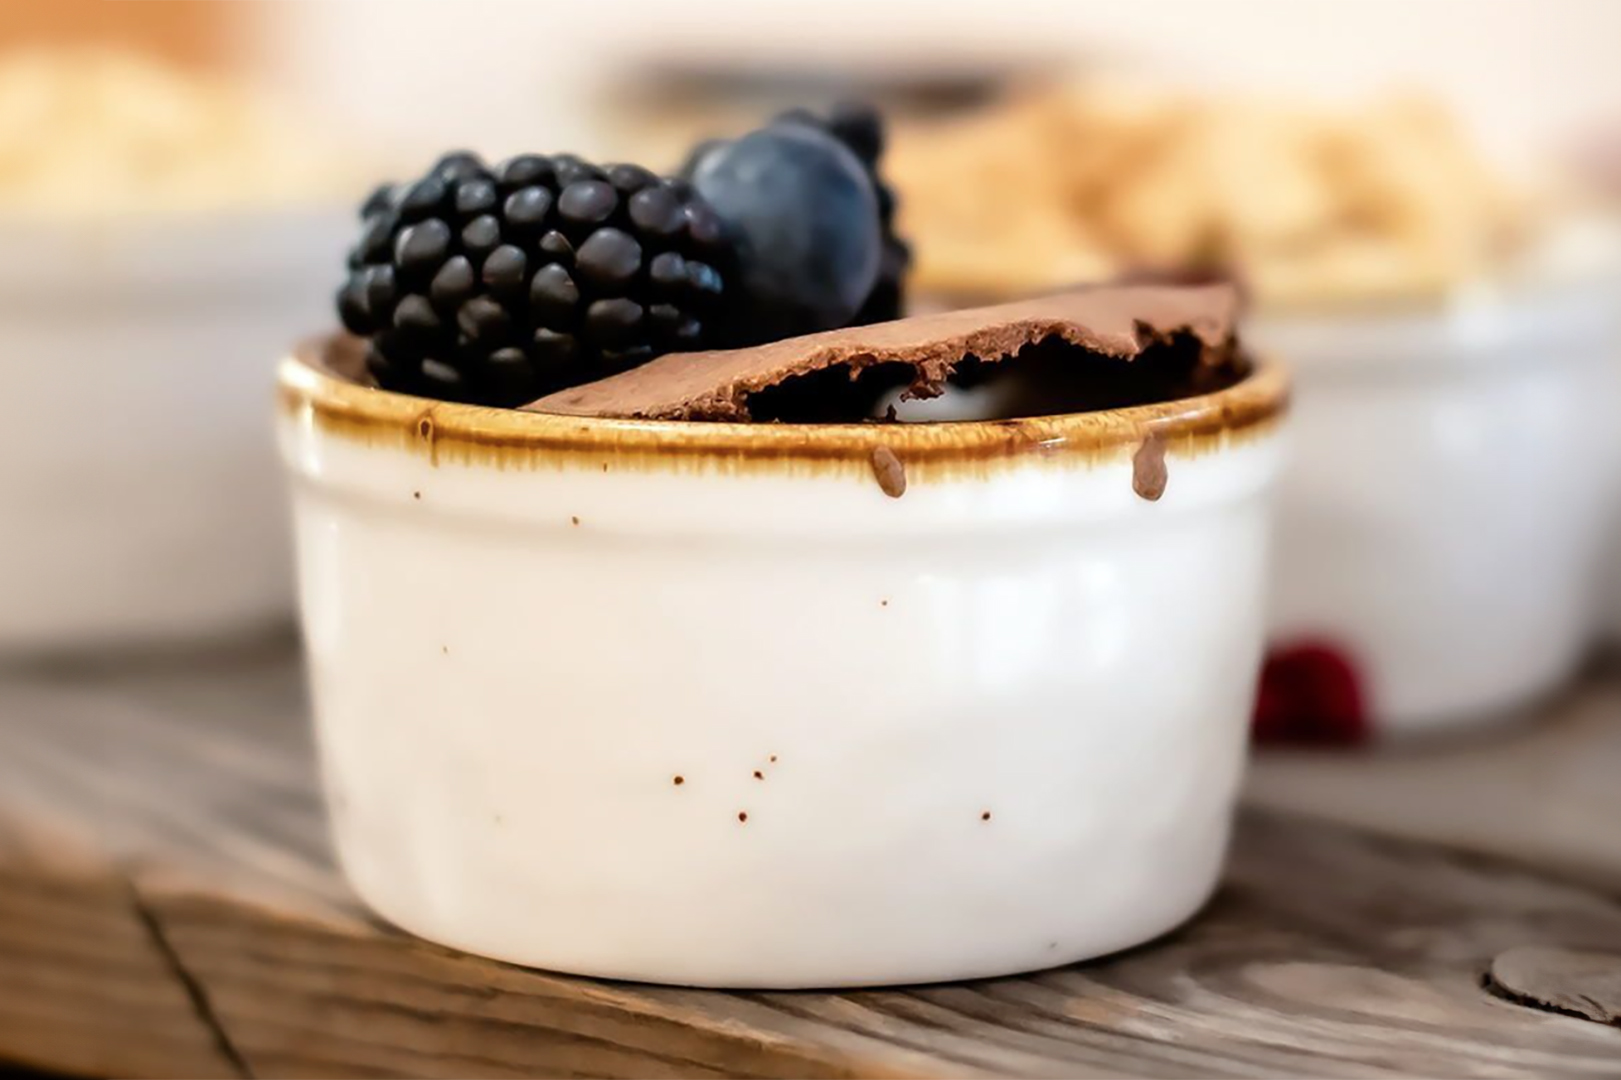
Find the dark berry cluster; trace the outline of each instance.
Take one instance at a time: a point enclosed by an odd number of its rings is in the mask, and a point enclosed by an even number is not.
[[[852,325],[864,325],[900,318],[904,304],[904,282],[911,263],[911,247],[896,233],[894,222],[897,200],[894,190],[883,178],[879,170],[885,143],[883,120],[877,110],[863,103],[843,103],[834,106],[825,118],[805,109],[791,110],[778,117],[776,122],[803,123],[824,130],[842,143],[865,167],[876,196],[882,239],[881,259],[877,281],[862,308],[852,320]]]
[[[492,168],[468,152],[449,153],[414,183],[380,188],[362,207],[363,230],[336,302],[345,327],[370,341],[366,365],[381,387],[429,397],[510,407],[621,371],[665,352],[744,345],[899,316],[910,251],[893,231],[895,196],[877,172],[884,141],[881,120],[871,108],[846,105],[824,117],[797,110],[737,139],[709,142],[694,151],[679,179],[663,179],[634,164],[597,167],[571,155],[521,155]]]
[[[435,398],[508,406],[522,404],[558,388],[598,379],[666,352],[704,347],[725,290],[723,274],[730,251],[721,220],[683,181],[662,179],[638,165],[595,166],[572,156],[520,155],[492,168],[468,152],[445,155],[426,175],[409,184],[379,188],[362,206],[363,230],[336,302],[346,328],[370,340],[367,368],[382,387]]]

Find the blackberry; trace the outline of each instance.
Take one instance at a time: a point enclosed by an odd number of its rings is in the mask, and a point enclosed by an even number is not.
[[[688,186],[632,165],[597,166],[572,156],[521,155],[493,167],[469,152],[447,153],[418,180],[377,189],[362,206],[362,233],[349,258],[349,277],[337,294],[337,310],[346,329],[369,340],[367,368],[382,387],[429,397],[498,406],[518,406],[562,387],[593,381],[665,352],[702,348],[721,340],[734,249],[718,218]]]

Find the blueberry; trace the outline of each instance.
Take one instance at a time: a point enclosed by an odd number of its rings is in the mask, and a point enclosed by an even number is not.
[[[739,284],[752,318],[747,333],[755,339],[791,336],[843,326],[859,311],[878,278],[883,240],[873,182],[857,157],[831,134],[807,124],[785,124],[761,129],[704,156],[691,181],[721,219],[738,244]]]

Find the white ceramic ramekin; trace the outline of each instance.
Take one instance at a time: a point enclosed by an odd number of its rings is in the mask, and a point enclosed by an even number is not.
[[[323,770],[340,859],[357,892],[384,917],[424,937],[505,960],[597,976],[736,987],[872,984],[985,976],[1070,962],[1139,943],[1189,918],[1213,889],[1227,837],[1262,643],[1269,518],[1285,380],[1270,367],[1211,397],[1055,419],[928,425],[742,425],[568,418],[436,403],[361,387],[329,374],[314,351],[281,366],[281,444],[292,475],[304,621]]]
[[[1606,508],[1614,492],[1613,296],[1608,281],[1596,279],[1579,284],[1513,286],[1457,296],[1449,306],[1408,312],[1256,318],[1246,331],[1255,346],[1288,358],[1298,383],[1292,454],[1281,489],[1272,640],[1282,650],[1302,641],[1338,650],[1358,674],[1374,732],[1400,735],[1489,722],[1557,686],[1577,665],[1592,639]]]
[[[265,403],[271,391],[262,363],[293,335],[329,321],[331,267],[351,224],[347,212],[294,211],[245,216],[47,224],[16,222],[0,226],[7,257],[0,269],[0,344],[9,400],[7,440],[14,449],[0,464],[0,652],[29,652],[191,640],[249,629],[291,616],[293,603],[284,504]]]

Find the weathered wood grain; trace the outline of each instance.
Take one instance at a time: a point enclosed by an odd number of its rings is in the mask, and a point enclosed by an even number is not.
[[[33,860],[25,865],[11,848],[0,867],[0,1059],[53,1072],[103,1076],[120,1075],[210,1077],[238,1075],[237,1065],[221,1045],[218,1030],[201,1015],[172,958],[155,935],[125,877],[106,866],[98,872],[84,865],[82,851],[73,854],[74,868],[65,871],[58,860]]]
[[[1621,952],[1621,901],[1520,865],[1264,811],[1244,816],[1224,887],[1201,918],[1166,940],[1101,962],[1016,978],[899,990],[735,994],[595,982],[526,970],[453,953],[383,927],[358,907],[334,869],[325,838],[297,667],[283,649],[188,664],[181,661],[11,673],[0,678],[0,1056],[46,1069],[104,1075],[411,1076],[1537,1076],[1612,1077],[1621,1073],[1621,1028],[1513,1002],[1486,986],[1487,972],[1530,949],[1581,955]],[[1559,982],[1538,989],[1551,1002]]]
[[[1511,1000],[1602,1023],[1621,1025],[1621,953],[1598,953],[1534,947],[1520,947],[1494,957],[1488,973],[1488,986]]]

